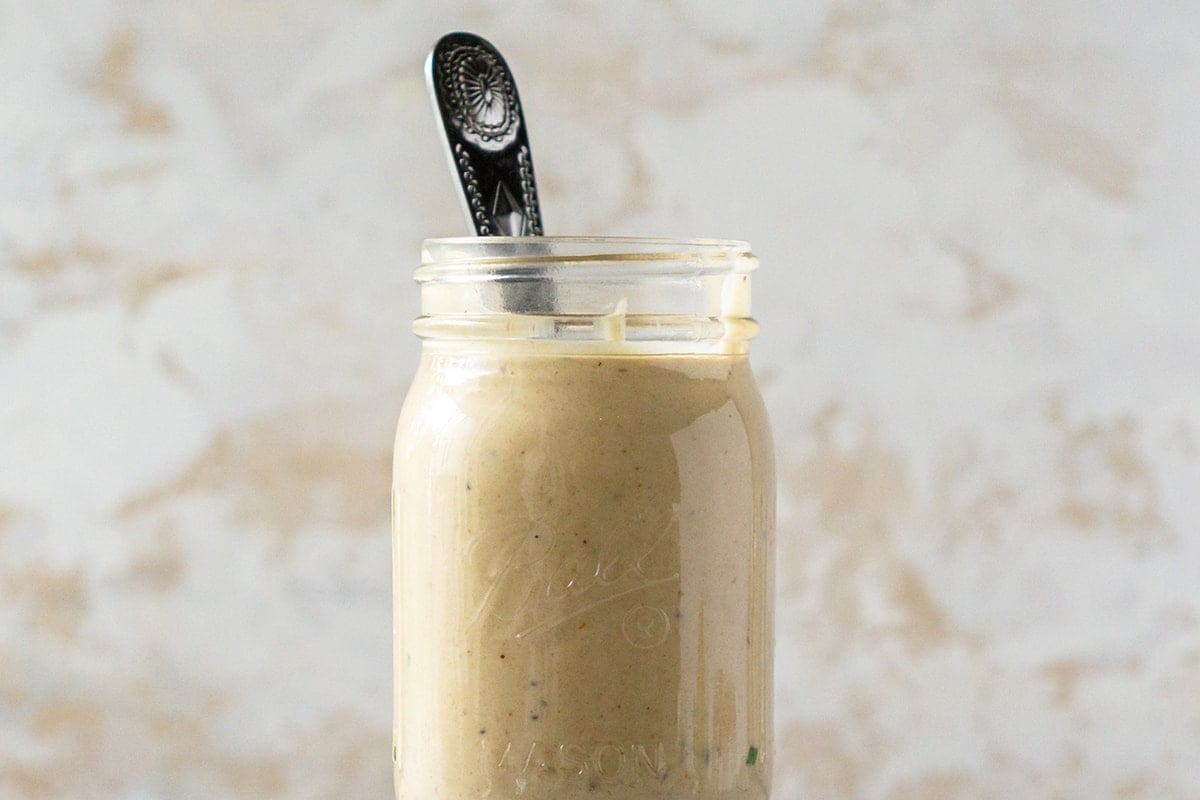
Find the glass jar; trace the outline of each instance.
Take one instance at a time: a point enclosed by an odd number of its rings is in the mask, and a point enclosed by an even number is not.
[[[750,273],[758,263],[745,243],[621,238],[494,238],[427,240],[418,272],[423,311],[414,328],[423,341],[421,362],[398,423],[393,483],[396,703],[394,751],[397,795],[402,800],[595,800],[762,800],[769,796],[772,736],[774,469],[768,420],[748,362],[748,341],[758,329],[749,315]]]

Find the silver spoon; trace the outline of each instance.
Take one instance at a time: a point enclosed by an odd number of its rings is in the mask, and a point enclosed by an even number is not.
[[[426,75],[429,89],[442,124],[447,155],[459,181],[464,208],[474,232],[480,236],[541,236],[542,224],[528,138],[515,81],[503,57],[488,41],[471,33],[457,32],[444,35],[436,44],[426,61]]]

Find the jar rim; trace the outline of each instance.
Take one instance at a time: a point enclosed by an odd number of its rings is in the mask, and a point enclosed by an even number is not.
[[[552,264],[596,264],[600,263],[643,264],[653,273],[666,274],[683,271],[693,275],[698,267],[704,272],[747,273],[756,268],[757,260],[747,241],[729,239],[622,236],[571,236],[511,237],[453,237],[431,238],[423,241],[421,264],[413,277],[421,283],[483,268],[494,275],[496,270],[529,268],[540,269]]]
[[[623,244],[651,247],[693,245],[701,247],[726,249],[733,248],[749,249],[749,243],[743,240],[706,237],[668,237],[621,235],[547,235],[543,236],[468,236],[433,237],[423,239],[423,246],[438,245],[461,245],[494,243],[500,246],[516,247],[525,244],[549,243],[580,244]]]
[[[759,261],[745,241],[617,236],[556,236],[548,237],[456,237],[424,241],[421,265],[413,275],[422,293],[422,315],[414,324],[414,331],[425,340],[519,340],[557,347],[606,347],[632,351],[641,348],[687,352],[744,352],[746,342],[757,334],[757,324],[750,315],[750,283]]]

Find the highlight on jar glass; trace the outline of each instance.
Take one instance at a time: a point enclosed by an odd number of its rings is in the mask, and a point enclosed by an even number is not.
[[[420,365],[402,410],[396,439],[393,489],[395,612],[395,775],[400,800],[595,800],[765,800],[771,793],[775,477],[769,425],[749,363],[751,273],[758,264],[747,244],[732,241],[554,237],[489,237],[427,240],[417,278],[422,296]]]

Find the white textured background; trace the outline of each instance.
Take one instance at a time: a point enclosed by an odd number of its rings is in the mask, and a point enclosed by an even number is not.
[[[438,34],[463,27],[491,37],[515,67],[528,118],[549,231],[749,238],[764,261],[756,282],[757,364],[775,423],[781,467],[777,782],[780,800],[990,798],[1196,800],[1200,786],[1200,7],[1190,2],[1104,0],[867,2],[437,2],[0,0],[0,798],[388,798],[390,790],[389,452],[395,418],[418,351],[409,329],[418,298],[408,279],[422,237],[464,231],[422,83],[421,60]]]

